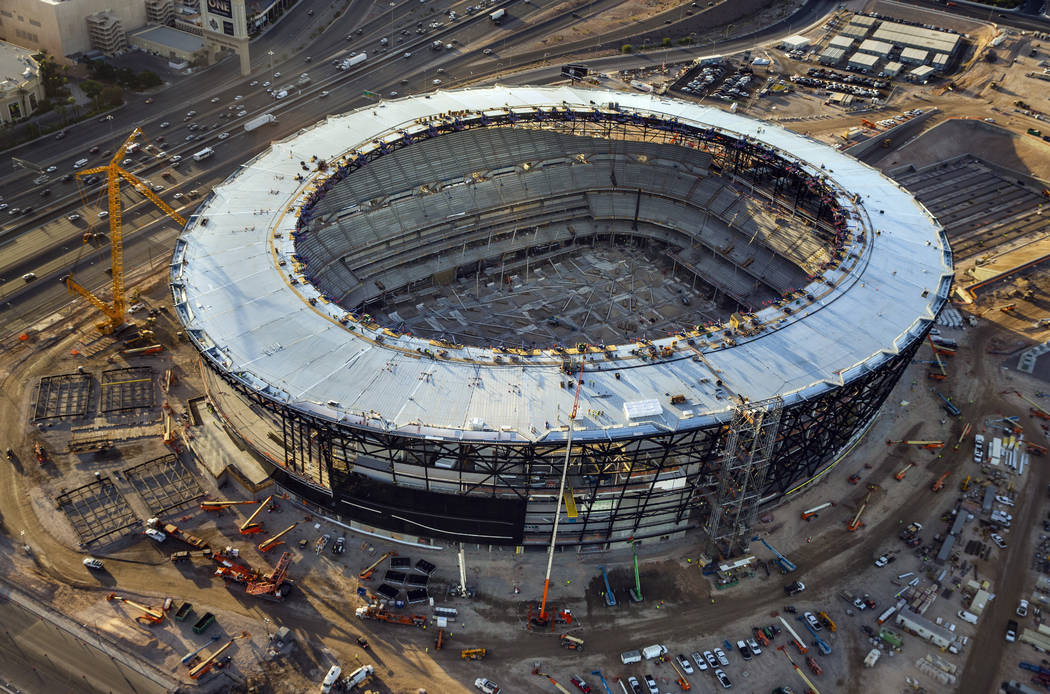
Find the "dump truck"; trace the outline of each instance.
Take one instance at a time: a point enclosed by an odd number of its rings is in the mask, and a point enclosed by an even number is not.
[[[244,123],[243,128],[245,132],[250,132],[268,124],[277,122],[277,117],[270,113],[262,114]]]

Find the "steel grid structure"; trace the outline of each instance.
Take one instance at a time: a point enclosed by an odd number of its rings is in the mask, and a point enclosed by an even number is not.
[[[129,481],[144,500],[152,513],[158,515],[180,507],[203,496],[204,492],[191,471],[184,466],[175,454],[168,454],[125,469],[125,474]]]
[[[153,367],[129,367],[103,371],[101,380],[102,412],[119,412],[152,408],[155,403],[155,386],[153,382]]]
[[[140,521],[124,497],[109,478],[104,477],[86,485],[61,493],[56,499],[57,506],[63,510],[80,538],[82,545],[88,545],[106,538],[117,539],[131,533],[131,528],[137,526]]]
[[[87,373],[72,373],[41,377],[35,393],[32,419],[36,421],[66,417],[75,418],[85,418],[91,408],[94,377]]]
[[[621,374],[659,378],[661,370],[690,369],[690,378],[712,382],[713,396],[675,420],[640,424],[628,414],[607,427],[588,420],[572,441],[568,485],[577,513],[559,526],[559,544],[601,546],[620,541],[668,537],[709,524],[733,410],[726,406],[721,378],[736,382],[732,391],[758,402],[776,402],[777,433],[762,475],[750,470],[753,502],[776,499],[819,472],[872,420],[920,345],[951,288],[951,257],[942,231],[915,201],[863,166],[820,145],[828,163],[818,167],[792,157],[784,146],[816,146],[777,129],[774,147],[757,137],[772,127],[707,109],[708,124],[675,102],[584,90],[542,92],[548,106],[450,111],[406,121],[414,125],[382,132],[309,182],[296,172],[295,219],[267,235],[268,252],[284,281],[314,313],[325,314],[372,350],[390,353],[415,344],[414,356],[396,364],[419,371],[422,384],[434,369],[466,362],[471,386],[483,384],[490,371],[541,368],[552,387],[546,430],[529,434],[513,427],[442,427],[401,420],[356,401],[350,406],[293,394],[282,378],[258,376],[258,365],[245,366],[240,349],[212,340],[219,324],[206,322],[206,302],[226,300],[201,289],[190,259],[209,206],[232,200],[247,166],[201,208],[177,246],[171,269],[176,311],[209,368],[249,404],[267,438],[280,442],[282,455],[274,459],[259,446],[253,447],[279,484],[343,517],[401,533],[540,548],[550,539],[566,432],[553,407],[572,391],[572,365],[585,358],[585,393],[595,405],[603,405],[601,389],[618,387]],[[292,236],[310,233],[314,207],[337,185],[379,158],[450,133],[500,127],[549,129],[619,141],[658,141],[711,155],[711,171],[750,187],[753,195],[807,225],[829,248],[830,258],[808,288],[791,293],[766,311],[734,319],[726,326],[695,326],[665,340],[630,349],[556,348],[526,355],[440,344],[433,350],[379,325],[369,314],[328,312],[333,298],[313,289],[300,257],[279,247]],[[931,273],[920,288],[923,307],[888,334],[876,360],[861,352],[813,373],[813,382],[781,391],[726,365],[724,355],[790,327],[826,317],[836,298],[873,284],[892,297],[895,282],[910,282],[920,273]],[[911,257],[893,255],[903,265],[925,256],[912,273],[890,280],[886,259],[876,259],[872,249],[918,227]],[[875,205],[904,204],[908,209],[864,209],[865,190],[842,190],[829,175],[833,165],[857,185],[877,185]],[[849,347],[851,329],[846,323],[824,339],[828,353]],[[536,97],[536,90],[500,90],[488,100]],[[271,336],[257,360],[280,355],[286,346]],[[294,159],[294,141],[273,145],[280,158]],[[364,383],[378,377],[357,364],[350,369]],[[640,222],[636,213],[619,220],[629,230]],[[222,261],[203,251],[207,267],[222,267]],[[750,133],[733,133],[723,119]],[[337,369],[340,358],[313,379]],[[777,351],[792,350],[792,342],[783,340]],[[758,359],[779,359],[767,348]],[[243,436],[250,443],[258,433],[254,427]],[[845,311],[839,321],[862,319]],[[480,97],[472,91],[453,103]],[[657,112],[687,112],[688,119]],[[267,181],[280,180],[268,167]],[[237,234],[240,258],[244,234]]]

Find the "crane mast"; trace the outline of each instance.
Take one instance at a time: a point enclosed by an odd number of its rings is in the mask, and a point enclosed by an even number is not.
[[[546,609],[550,583],[550,578],[560,517],[561,505],[565,490],[567,471],[569,465],[573,427],[573,423],[577,414],[585,360],[582,358],[577,378],[573,406],[570,413],[565,455],[556,505],[552,534],[548,554],[543,593],[539,615],[540,620],[546,620],[548,615]]]
[[[68,275],[64,280],[71,293],[79,294],[104,315],[105,319],[95,324],[105,334],[110,334],[123,324],[127,306],[125,287],[122,205],[120,186],[121,179],[125,180],[163,211],[169,217],[184,227],[187,221],[165,203],[142,181],[120,166],[127,149],[142,132],[137,127],[117,150],[107,165],[78,171],[75,176],[79,179],[92,174],[106,173],[107,181],[112,280],[112,303],[108,304]]]

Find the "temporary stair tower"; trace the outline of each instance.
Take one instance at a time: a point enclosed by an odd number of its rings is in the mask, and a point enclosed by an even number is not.
[[[718,489],[706,527],[713,555],[736,556],[746,553],[752,536],[752,532],[783,410],[783,398],[778,397],[752,405],[737,406],[728,431],[718,471]]]

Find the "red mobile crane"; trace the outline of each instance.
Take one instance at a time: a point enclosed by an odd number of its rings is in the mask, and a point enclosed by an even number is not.
[[[387,611],[378,605],[371,604],[366,606],[358,608],[355,613],[358,618],[384,622],[388,623],[424,627],[427,621],[425,616],[416,614],[408,615],[401,615],[392,613]]]
[[[582,379],[586,358],[581,356],[580,368],[577,375],[573,406],[570,413],[565,455],[556,507],[545,575],[543,594],[537,621],[541,625],[547,624],[549,620],[547,609],[547,601],[549,593],[550,579],[561,509],[562,500],[565,494],[566,479],[570,456],[573,428],[573,423],[577,415]]]

